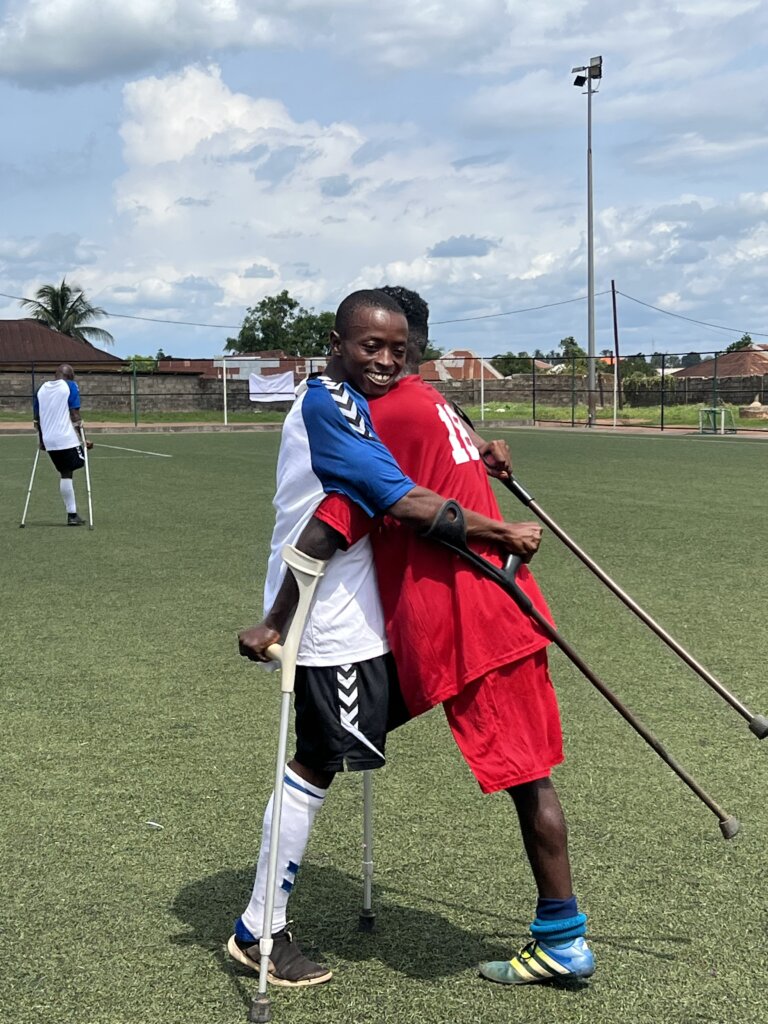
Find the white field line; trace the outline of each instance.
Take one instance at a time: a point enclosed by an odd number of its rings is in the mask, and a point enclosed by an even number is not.
[[[104,448],[132,452],[139,454],[160,457],[171,458],[174,456],[167,454],[135,449],[131,448],[106,444],[99,442],[94,442],[94,447]]]

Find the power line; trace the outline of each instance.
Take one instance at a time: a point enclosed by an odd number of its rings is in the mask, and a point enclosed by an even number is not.
[[[764,333],[755,331],[746,331],[739,328],[728,327],[692,318],[666,310],[648,303],[622,292],[617,289],[617,294],[621,295],[631,301],[669,316],[684,320],[688,322],[714,329],[728,332],[732,334],[736,333],[754,335],[760,337],[768,337],[768,333]]]
[[[588,296],[580,296],[571,299],[489,314],[431,322],[431,326],[440,326],[499,318],[552,308],[586,300]],[[701,326],[730,333],[750,334],[759,337],[768,337],[768,333],[743,330],[696,319],[661,308],[632,296],[617,289],[617,294],[631,301],[660,313]],[[162,324],[197,327],[213,329],[239,331],[243,324],[234,325],[218,324],[149,317],[132,314],[121,314],[105,311],[105,317],[111,318],[125,319]],[[0,292],[0,297],[22,302],[34,301],[19,296]],[[596,292],[596,296],[610,294],[610,289]]]
[[[105,311],[106,318],[118,318],[165,324],[200,327],[227,330],[240,330],[243,325],[227,325],[195,322],[158,318],[147,317],[138,315],[120,314]],[[18,296],[0,292],[0,297],[16,300],[20,302],[28,302],[35,301]]]
[[[437,326],[450,324],[483,320],[509,316],[523,313],[551,308],[571,303],[585,301],[588,296],[582,296],[574,298],[530,307],[522,308],[490,314],[439,321],[432,321],[432,326]],[[228,330],[240,330],[243,325],[226,325],[176,320],[164,318],[156,318],[127,314],[119,314],[105,311],[106,318],[120,318],[147,322]],[[0,297],[16,300],[20,302],[32,301],[19,296],[0,292]],[[601,295],[609,294],[609,290],[595,293]]]
[[[497,318],[550,308],[567,304],[586,300],[589,296],[582,296],[574,298],[545,304],[533,307],[527,307],[498,313],[441,321],[431,321],[431,326],[435,326]],[[596,293],[596,295],[602,295],[609,294],[611,290],[606,290]]]

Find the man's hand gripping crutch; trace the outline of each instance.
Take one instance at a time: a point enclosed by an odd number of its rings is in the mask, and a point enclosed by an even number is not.
[[[282,556],[298,587],[298,601],[295,612],[282,644],[272,643],[264,652],[267,658],[262,655],[255,657],[247,642],[248,631],[240,635],[240,653],[258,660],[277,659],[281,666],[281,703],[274,792],[273,825],[270,840],[266,895],[262,933],[259,948],[261,956],[258,993],[252,1001],[249,1018],[253,1022],[266,1022],[271,1019],[269,998],[267,991],[270,955],[272,951],[273,918],[283,789],[282,783],[286,757],[287,739],[299,646],[317,585],[323,573],[325,562],[308,556],[290,544],[283,547]]]

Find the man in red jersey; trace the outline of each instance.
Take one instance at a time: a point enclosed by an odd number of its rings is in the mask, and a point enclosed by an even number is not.
[[[492,980],[508,984],[590,976],[594,969],[592,954],[584,939],[586,918],[578,909],[572,888],[565,820],[549,774],[563,758],[557,701],[547,672],[546,637],[491,580],[388,516],[371,534],[385,621],[406,702],[414,715],[442,702],[455,740],[485,793],[507,789],[513,800],[539,895],[531,942],[510,960],[482,963],[480,973]],[[475,439],[451,405],[417,375],[420,352],[426,342],[427,307],[418,296],[403,289],[391,289],[409,319],[409,348],[405,377],[369,405],[375,433],[395,457],[402,470],[421,486],[455,498],[462,506],[497,520],[502,520]],[[371,521],[345,498],[334,493],[314,515],[349,543],[371,528]],[[518,581],[540,610],[549,614],[531,574],[523,567]],[[497,548],[472,543],[474,550],[499,566],[503,562]],[[354,372],[353,355],[334,342],[334,354]],[[298,544],[312,554],[308,537]]]

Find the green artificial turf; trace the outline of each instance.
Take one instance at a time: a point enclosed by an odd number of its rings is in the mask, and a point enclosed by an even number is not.
[[[91,459],[96,530],[65,528],[56,474],[43,457],[24,530],[18,528],[34,452],[30,437],[0,437],[0,549],[3,637],[0,817],[3,832],[0,1020],[15,1024],[234,1024],[245,1020],[257,980],[229,963],[222,948],[249,895],[264,803],[272,787],[278,708],[274,678],[236,656],[235,631],[257,619],[270,525],[278,434],[99,435]],[[508,956],[525,937],[535,896],[507,796],[481,797],[436,709],[391,737],[389,766],[375,777],[377,933],[360,936],[361,777],[339,777],[312,836],[290,911],[302,945],[336,970],[332,984],[298,992],[273,991],[273,1021],[288,1024],[471,1024],[475,1022],[743,1024],[765,1020],[767,753],[738,717],[624,608],[549,534],[533,565],[563,633],[715,798],[743,821],[743,834],[726,844],[714,819],[558,652],[551,659],[565,726],[567,761],[555,774],[569,821],[576,888],[589,920],[598,971],[589,985],[577,990],[541,986],[511,990],[480,981],[473,966],[481,958]],[[541,503],[633,596],[755,711],[768,711],[765,626],[768,580],[764,567],[767,447],[759,440],[520,431],[508,434],[520,479]],[[518,518],[527,514],[509,494],[499,490],[504,510]],[[99,442],[172,455],[170,459],[99,447]],[[79,509],[85,513],[83,474],[76,475]]]

